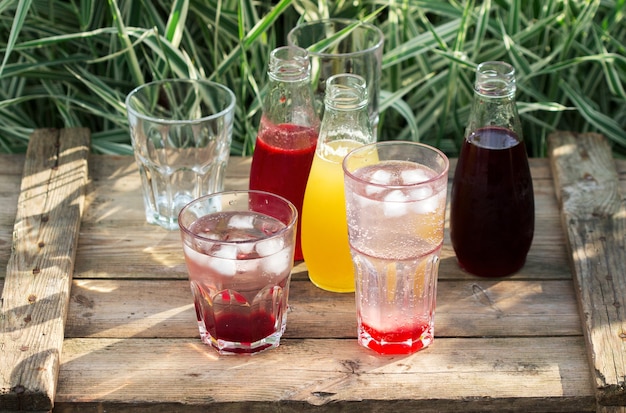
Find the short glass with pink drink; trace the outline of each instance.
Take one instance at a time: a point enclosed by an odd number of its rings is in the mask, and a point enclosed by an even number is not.
[[[358,326],[358,340],[361,345],[382,354],[409,354],[429,346],[434,341],[434,319],[439,258],[443,243],[449,160],[442,152],[430,146],[414,142],[388,141],[366,145],[349,153],[343,161],[348,227],[350,248],[355,270],[356,303]]]
[[[251,354],[278,346],[286,326],[289,286],[294,254],[296,227],[298,216],[295,206],[283,197],[263,191],[229,191],[201,197],[189,203],[181,210],[178,220],[201,339],[222,354]]]

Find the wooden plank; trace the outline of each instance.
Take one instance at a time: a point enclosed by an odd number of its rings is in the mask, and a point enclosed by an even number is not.
[[[168,231],[156,226],[146,224],[142,204],[139,175],[132,157],[115,157],[95,155],[90,163],[92,182],[89,186],[87,202],[89,206],[85,213],[78,247],[81,258],[77,263],[75,278],[144,278],[146,273],[155,278],[167,278],[186,279],[187,275],[180,245],[180,239],[177,231]],[[511,278],[522,279],[571,279],[564,242],[564,235],[559,223],[559,214],[547,159],[532,159],[536,207],[536,235],[524,268]],[[232,157],[228,165],[225,186],[229,189],[246,188],[251,158]],[[475,278],[459,269],[446,230],[439,274],[441,279],[472,279]],[[307,279],[307,274],[304,268],[297,268],[293,279]],[[111,256],[117,257],[113,262]]]
[[[199,412],[203,411],[236,412],[301,412],[305,411],[358,412],[368,411],[483,412],[519,411],[590,412],[594,410],[595,402],[589,376],[579,373],[587,368],[583,337],[439,339],[427,350],[408,356],[378,357],[358,345],[355,340],[307,340],[285,339],[277,349],[250,357],[219,357],[197,339],[68,339],[65,344],[55,413],[108,411],[123,412]]]
[[[601,135],[560,132],[549,136],[549,152],[554,178],[554,182],[561,209],[563,227],[567,235],[571,263],[575,274],[574,281],[589,352],[589,357],[598,403],[602,405],[626,405],[626,200],[620,192],[619,178],[608,142]]]
[[[87,180],[87,159],[89,148],[89,131],[85,129],[38,130],[32,135],[26,155],[12,238],[12,247],[3,288],[0,318],[0,410],[50,410],[53,406],[62,343],[79,228],[83,209],[84,190]]]
[[[4,278],[11,250],[12,234],[16,213],[17,201],[20,191],[20,185],[24,162],[24,155],[0,155],[0,199],[3,199],[0,203],[0,279]],[[3,289],[0,288],[0,295]]]
[[[154,278],[163,278],[186,279],[187,275],[178,232],[163,230],[162,228],[147,224],[123,226],[119,223],[99,221],[102,225],[95,225],[83,220],[83,228],[78,247],[81,258],[76,265],[75,278],[145,278],[145,273]],[[564,235],[559,224],[558,217],[548,218],[538,217],[534,240],[525,267],[511,278],[516,279],[572,279],[567,259],[567,252],[564,246]],[[457,264],[453,250],[449,241],[449,233],[446,227],[439,274],[439,279],[463,279],[470,280],[475,278],[461,270]],[[305,267],[301,265],[295,268],[294,279],[304,279],[308,278]],[[117,211],[121,214],[126,209],[118,207]],[[116,259],[110,260],[113,255]]]
[[[495,337],[518,336],[583,335],[571,281],[506,281],[476,279],[469,281],[441,281],[438,286],[435,333],[437,337]],[[74,279],[66,332],[66,338],[90,337],[95,338],[157,337],[170,338],[198,337],[198,330],[188,281],[165,280]],[[356,340],[356,312],[353,294],[336,294],[321,290],[306,280],[291,282],[288,320],[285,338],[346,338]]]

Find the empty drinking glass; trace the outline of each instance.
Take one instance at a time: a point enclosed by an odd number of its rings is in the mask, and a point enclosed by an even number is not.
[[[220,84],[203,80],[172,79],[156,81],[140,86],[129,93],[126,99],[126,105],[133,148],[141,179],[143,196],[147,221],[169,229],[177,229],[177,217],[181,208],[193,199],[222,190],[225,170],[229,157],[235,106],[235,96],[228,88]]]
[[[382,58],[384,39],[382,31],[372,24],[349,19],[334,18],[303,23],[295,27],[288,33],[287,40],[289,45],[298,46],[308,50],[312,62],[311,77],[316,98],[317,108],[321,118],[323,114],[326,83],[327,79],[336,74],[345,73],[360,75],[365,79],[368,89],[369,102],[368,111],[373,132],[376,137],[379,118],[379,106],[380,84],[382,69]]]

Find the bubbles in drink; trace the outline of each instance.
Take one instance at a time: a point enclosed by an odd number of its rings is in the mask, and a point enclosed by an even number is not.
[[[441,242],[443,235],[443,224],[447,183],[447,179],[435,179],[437,174],[426,166],[407,161],[383,161],[376,164],[363,166],[352,173],[360,180],[358,184],[350,180],[346,181],[347,216],[351,235],[349,240],[355,249],[368,253],[375,251],[386,251],[386,258],[412,257],[417,251],[430,251]],[[362,184],[368,181],[372,184]]]
[[[445,201],[447,190],[447,176],[437,177],[437,173],[424,165],[407,161],[384,161],[364,166],[351,173],[359,179],[346,179],[346,201],[350,246],[355,268],[357,291],[358,339],[361,344],[383,354],[407,354],[428,346],[433,340],[433,312],[438,262],[443,240]]]
[[[353,202],[355,202],[356,207],[364,209],[370,209],[375,207],[378,203],[378,201],[373,201],[372,198],[373,195],[365,196],[360,195],[355,193],[354,192],[351,196],[353,200]]]

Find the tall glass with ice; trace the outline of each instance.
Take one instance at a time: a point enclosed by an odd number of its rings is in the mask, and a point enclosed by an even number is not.
[[[388,141],[366,145],[349,153],[343,161],[349,241],[354,265],[359,344],[382,354],[410,354],[432,344],[434,337],[434,318],[439,257],[443,242],[449,161],[443,153],[432,147],[419,143],[399,141]]]
[[[298,214],[294,205],[281,196],[261,191],[230,191],[201,197],[187,204],[180,212],[178,220],[200,334],[202,341],[212,346],[221,354],[251,354],[278,346],[286,325],[290,278],[293,261]]]

